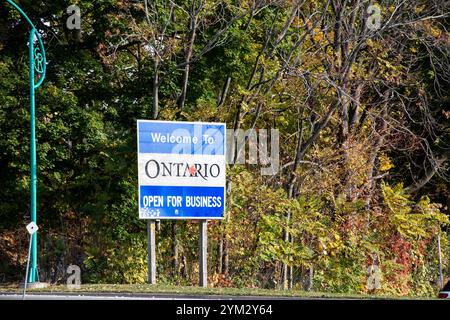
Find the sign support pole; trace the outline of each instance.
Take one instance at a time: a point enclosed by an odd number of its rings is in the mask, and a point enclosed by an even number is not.
[[[202,287],[207,287],[207,221],[208,220],[204,219],[199,221],[199,286]]]
[[[147,225],[148,247],[147,245],[148,253],[148,278],[147,280],[149,284],[156,284],[156,258],[155,235],[155,220],[148,220]]]

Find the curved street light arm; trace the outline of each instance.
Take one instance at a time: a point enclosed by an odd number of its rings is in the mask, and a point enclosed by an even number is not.
[[[38,42],[38,48],[34,49],[30,56],[30,61],[34,67],[29,71],[33,70],[39,74],[39,78],[38,83],[34,84],[34,88],[38,88],[42,83],[45,77],[46,69],[46,56],[45,51],[41,37],[35,26],[30,19],[22,9],[15,3],[11,0],[6,0],[9,4],[15,8],[21,15],[27,21],[31,28],[30,37],[29,36],[30,45],[34,48],[35,36]]]

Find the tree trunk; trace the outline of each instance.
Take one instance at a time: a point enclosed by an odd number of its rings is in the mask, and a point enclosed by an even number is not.
[[[223,89],[219,100],[218,101],[217,107],[219,108],[224,104],[229,88],[231,81],[231,77],[229,76],[228,75]]]
[[[289,286],[289,290],[292,290],[293,288],[293,266],[289,266],[288,269],[288,278]]]
[[[384,141],[384,136],[386,135],[387,125],[385,118],[387,115],[387,107],[388,99],[390,92],[388,89],[383,95],[383,102],[382,106],[383,110],[381,117],[376,119],[375,130],[375,137],[369,156],[367,164],[367,180],[365,202],[366,207],[369,207],[371,202],[375,185],[374,176],[376,176],[378,170],[375,165],[376,160],[378,156],[379,151]]]
[[[223,270],[223,253],[224,239],[223,234],[221,234],[218,246],[218,253],[217,268],[217,272],[218,274],[222,274]],[[221,226],[221,221],[220,224]]]
[[[227,276],[228,276],[229,272],[229,247],[227,238],[225,232],[224,236],[223,251],[223,274]]]
[[[177,276],[179,271],[178,250],[179,249],[177,237],[178,222],[179,221],[176,220],[172,221],[172,248],[173,258],[172,262],[173,274],[175,276]]]
[[[283,263],[282,270],[283,276],[282,287],[283,285],[283,290],[287,290],[289,288],[288,273],[288,265],[285,263]],[[290,241],[289,237],[290,238],[289,234],[286,229],[284,232],[284,242],[288,243]],[[291,214],[289,211],[286,216],[286,225],[289,225],[291,218]]]
[[[157,119],[159,111],[159,78],[158,74],[159,68],[159,62],[157,57],[155,57],[154,66],[153,90],[153,98],[152,115],[152,119]]]
[[[192,15],[190,21],[190,36],[187,49],[185,53],[185,59],[186,65],[184,69],[182,84],[182,89],[179,97],[178,98],[177,103],[180,108],[184,108],[186,97],[188,84],[190,67],[190,63],[193,53],[194,44],[196,36],[197,22],[197,17],[196,13],[192,12]]]
[[[222,230],[222,258],[223,262],[222,271],[225,276],[228,276],[229,272],[229,246],[227,234],[227,229],[226,227],[228,223],[229,223],[231,218],[230,214],[227,214],[222,222],[224,224]],[[232,181],[228,179],[227,178],[226,184],[227,202],[231,208],[231,200],[232,196],[231,192],[232,186]]]
[[[308,286],[307,291],[311,291],[313,288],[313,278],[314,268],[312,264],[309,269],[309,282]]]
[[[182,256],[183,268],[183,274],[185,278],[185,279],[189,281],[190,278],[189,273],[189,269],[186,255],[185,254],[184,252]]]
[[[433,177],[438,171],[441,168],[442,164],[448,160],[448,156],[444,155],[444,156],[440,158],[435,160],[431,167],[425,167],[425,173],[423,177],[418,181],[412,185],[408,186],[403,190],[408,193],[412,193],[417,191],[426,185]]]
[[[355,125],[359,122],[360,115],[359,106],[359,102],[360,100],[363,87],[363,83],[361,83],[357,85],[357,86],[354,93],[354,100],[351,104],[350,114],[349,115],[349,131],[354,133],[354,129]]]

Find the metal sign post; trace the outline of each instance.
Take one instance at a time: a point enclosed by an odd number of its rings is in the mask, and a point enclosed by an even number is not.
[[[207,220],[216,219],[222,219],[225,208],[225,186],[226,152],[225,148],[226,126],[222,123],[207,123],[145,120],[137,120],[139,214],[140,219],[148,219],[147,227],[148,239],[148,283],[156,284],[155,225],[155,220],[166,219],[192,219],[199,220],[199,228],[200,286],[207,287]]]
[[[199,225],[199,281],[199,286],[202,287],[207,287],[207,220],[200,220]]]
[[[156,250],[155,245],[156,241],[155,240],[156,236],[155,235],[155,220],[148,220],[147,225],[148,247],[148,283],[151,284],[156,284]]]

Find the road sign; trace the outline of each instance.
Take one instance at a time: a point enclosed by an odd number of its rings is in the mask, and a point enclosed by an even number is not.
[[[26,227],[27,230],[30,235],[32,235],[36,232],[38,231],[38,227],[36,223],[34,222],[30,222],[32,223],[29,223]]]
[[[180,122],[166,121],[137,120],[138,148],[139,211],[139,218],[144,219],[222,219],[225,207],[225,145],[226,125],[221,123]]]

